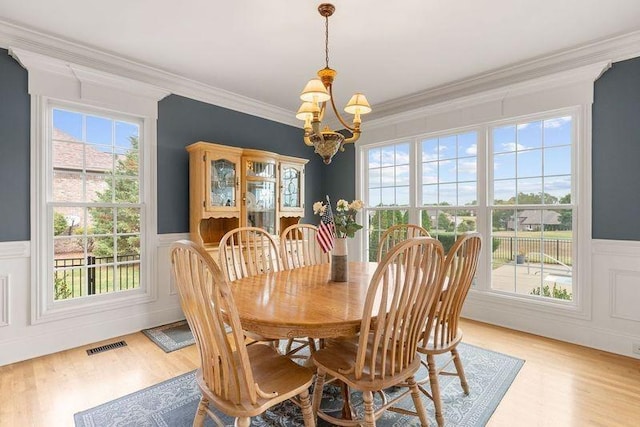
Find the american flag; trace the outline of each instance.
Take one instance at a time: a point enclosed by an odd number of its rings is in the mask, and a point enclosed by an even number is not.
[[[318,231],[316,235],[316,239],[324,253],[328,252],[333,248],[334,244],[335,232],[335,228],[333,216],[330,204],[328,197],[327,198],[327,202],[326,208],[324,212],[321,216],[320,223],[318,227]]]

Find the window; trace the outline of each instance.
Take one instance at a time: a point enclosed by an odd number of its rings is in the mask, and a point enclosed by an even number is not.
[[[54,225],[48,234],[53,251],[51,277],[53,300],[57,301],[135,289],[140,287],[141,237],[141,213],[144,208],[140,198],[141,181],[140,174],[140,122],[134,119],[125,119],[64,108],[50,108],[51,122],[49,146],[51,151],[49,196],[47,202],[47,223]]]
[[[541,120],[511,123],[494,127],[490,130],[493,155],[493,196],[490,203],[492,223],[492,239],[497,245],[492,254],[492,276],[491,285],[493,289],[527,295],[534,295],[566,300],[572,300],[573,232],[572,175],[573,121],[571,115]]]
[[[575,203],[576,169],[574,165],[576,109],[566,113],[531,116],[526,119],[487,123],[469,128],[415,137],[409,140],[362,147],[363,168],[366,172],[365,200],[366,226],[365,259],[374,260],[379,239],[386,228],[397,223],[419,223],[441,241],[446,252],[461,232],[480,231],[484,237],[485,271],[474,284],[477,289],[540,301],[557,302],[574,299],[573,281],[575,242]]]
[[[410,150],[410,143],[402,142],[378,148],[370,148],[367,153],[367,209],[365,210],[367,218],[367,234],[369,238],[367,249],[367,260],[376,261],[379,241],[382,234],[389,227],[396,224],[404,224],[409,222],[408,209],[410,205],[410,165],[411,161]]]
[[[421,224],[432,236],[440,239],[446,250],[452,245],[459,233],[477,230],[477,149],[478,143],[477,131],[424,139],[420,142],[421,158],[421,208],[420,212]]]
[[[32,129],[31,138],[31,298],[30,320],[32,324],[63,320],[84,315],[89,323],[102,322],[106,319],[127,315],[121,308],[152,302],[156,299],[158,284],[154,264],[157,253],[156,216],[152,196],[156,195],[156,124],[159,100],[169,94],[165,89],[129,78],[20,49],[12,49],[12,54],[28,71]]]

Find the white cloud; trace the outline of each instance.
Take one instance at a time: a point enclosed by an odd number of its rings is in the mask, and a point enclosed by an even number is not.
[[[465,154],[470,155],[476,155],[477,153],[477,144],[473,144],[465,150]]]
[[[514,142],[510,142],[508,143],[503,143],[502,146],[505,151],[510,151],[523,150],[527,148],[525,145],[521,144],[517,144]]]
[[[475,174],[477,170],[477,162],[472,160],[460,160],[458,163],[458,169],[459,173]]]
[[[571,121],[571,117],[562,117],[560,118],[552,119],[544,121],[544,127],[547,128],[558,128],[562,126]]]

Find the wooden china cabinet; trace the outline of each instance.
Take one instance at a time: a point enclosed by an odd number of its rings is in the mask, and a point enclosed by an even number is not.
[[[285,228],[300,221],[304,216],[304,170],[307,159],[285,156],[265,151],[232,147],[201,141],[185,147],[189,153],[190,195],[190,239],[204,246],[211,254],[214,260],[218,260],[218,244],[225,233],[237,227],[252,226],[263,228],[277,238]]]

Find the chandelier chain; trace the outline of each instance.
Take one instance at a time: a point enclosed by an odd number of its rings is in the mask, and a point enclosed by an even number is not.
[[[328,16],[325,16],[325,58],[326,68],[329,68],[329,64],[328,66],[329,60],[329,22]]]

